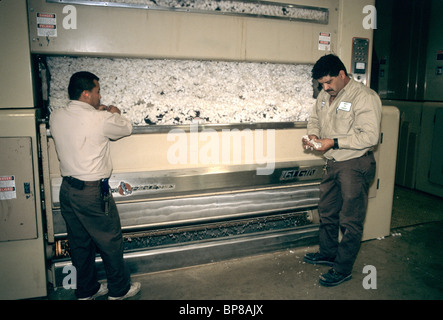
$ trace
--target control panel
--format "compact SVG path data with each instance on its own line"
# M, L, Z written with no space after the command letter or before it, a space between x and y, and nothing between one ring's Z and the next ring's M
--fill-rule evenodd
M353 38L352 55L351 68L351 72L354 79L355 80L364 84L367 85L368 80L368 76L369 70L368 71L369 62L368 64L369 56L369 39L363 38Z

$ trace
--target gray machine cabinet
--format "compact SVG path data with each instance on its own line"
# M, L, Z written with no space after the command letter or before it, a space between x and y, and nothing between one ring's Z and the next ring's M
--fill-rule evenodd
M36 211L35 205L33 169L33 163L31 137L6 137L0 139L1 152L0 153L0 241L6 241L32 239L37 238Z

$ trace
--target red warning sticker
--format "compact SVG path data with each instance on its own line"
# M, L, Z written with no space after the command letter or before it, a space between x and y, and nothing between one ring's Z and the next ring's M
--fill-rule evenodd
M56 14L54 13L44 13L38 12L37 15L37 34L38 36L49 37L57 37L57 29L56 25L57 23L56 18Z

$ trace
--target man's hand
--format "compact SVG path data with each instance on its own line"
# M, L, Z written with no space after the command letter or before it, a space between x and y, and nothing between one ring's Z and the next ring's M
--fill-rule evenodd
M112 105L108 106L104 105L100 105L98 109L99 110L103 110L107 111L111 113L116 113L121 114L121 113L120 109L115 106Z
M319 138L315 135L311 135L307 136L308 135L304 136L303 135L302 140L303 148L307 150L309 149L314 150L315 148L313 141L314 141Z
M321 147L315 149L319 151L325 152L332 148L334 145L334 141L335 140L326 138L327 139L316 139L313 141L320 143L321 143Z
M308 149L320 151L325 152L327 151L334 146L334 142L333 139L320 139L315 135L311 135L307 136L304 136L302 139L303 147L304 149Z

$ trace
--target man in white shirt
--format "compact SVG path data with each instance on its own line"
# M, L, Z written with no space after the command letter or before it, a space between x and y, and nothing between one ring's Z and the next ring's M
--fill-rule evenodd
M112 300L128 298L138 293L140 289L140 283L131 283L123 258L123 240L119 215L112 194L109 190L108 180L112 171L112 164L110 156L110 140L115 140L131 134L133 125L123 116L117 107L101 105L99 78L92 73L82 71L72 75L68 89L70 101L66 107L54 110L50 116L50 128L60 163L60 169L63 180L60 191L61 212L66 223L72 262L77 272L77 284L76 295L78 299L92 299L109 293L108 299ZM107 287L98 283L95 262L96 251L101 254L107 277Z

